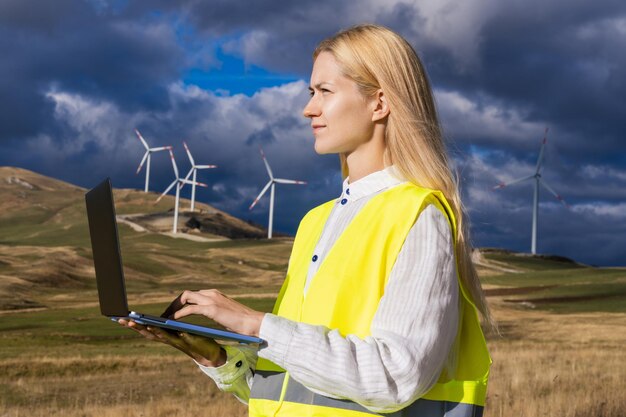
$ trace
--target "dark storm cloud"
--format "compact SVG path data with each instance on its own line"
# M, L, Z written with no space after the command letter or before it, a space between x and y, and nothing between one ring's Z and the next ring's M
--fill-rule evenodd
M257 147L261 144L276 176L309 181L307 187L287 186L277 188L275 228L293 233L304 212L341 192L337 155L317 156L313 150L313 138L301 110L307 100L306 83L310 74L312 50L320 40L356 23L369 22L384 24L406 37L422 57L434 87L444 129L461 176L464 196L469 208L476 245L529 250L532 186L524 183L494 192L494 184L532 174L545 126L550 126L543 176L572 206L564 209L546 190L541 191L539 249L594 263L624 264L626 209L626 99L626 4L622 1L449 1L445 0L340 2L327 0L312 2L263 1L247 2L185 0L129 1L32 1L4 0L0 7L0 98L0 165L20 165L88 187L109 174L117 186L143 188L143 174L133 176L144 150L132 131L138 127L153 147L172 143L181 173L189 169L181 140L186 140L199 163L219 165L219 169L202 172L200 179L211 186L198 192L200 199L243 218L266 223L268 200L264 199L251 213L246 209L268 179ZM251 96L215 94L181 82L189 68L209 71L222 65L217 56L239 57L245 65L306 80L260 91ZM166 153L155 155L150 189L162 190L171 182L173 171Z
M524 120L550 126L561 142L563 157L576 164L582 152L590 161L605 161L615 166L625 163L624 157L610 151L617 147L626 150L623 137L626 126L626 54L619 53L626 45L626 6L623 1L609 0L591 3L583 0L542 2L534 0L522 2L465 2L461 4L446 2L339 2L329 1L307 2L208 2L182 1L177 4L199 32L213 35L240 34L224 45L226 50L243 58L249 63L273 70L298 74L308 79L312 51L317 42L340 29L357 23L371 21L389 26L409 39L425 61L430 76L438 90L458 92L480 106L494 105L518 113ZM484 126L482 133L470 135L459 129L452 132L455 140L490 146L502 146L503 137L490 134L490 126ZM528 151L530 146L517 141L505 146L513 152ZM444 118L443 123L455 123Z
M263 89L250 97L239 95L222 97L195 87L176 83L168 87L169 110L125 112L113 102L85 97L78 93L53 92L46 95L54 105L54 117L57 124L67 131L64 135L72 138L64 142L44 134L26 141L19 149L0 154L0 163L21 166L86 187L91 187L105 177L111 177L115 187L143 189L145 166L138 176L135 172L145 150L132 130L137 127L151 147L172 145L180 175L186 175L190 165L182 143L186 141L197 164L216 164L219 168L199 172L198 180L209 184L210 188L200 188L197 193L198 200L209 203L238 217L265 224L267 220L268 195L250 212L248 207L269 179L258 148L259 143L249 143L247 139L270 128L273 141L261 143L275 177L309 181L307 186L279 185L277 189L274 224L275 230L293 232L302 217L310 208L335 196L341 189L341 178L336 177L339 165L337 156L315 156L308 121L298 113L289 115L293 110L302 108L308 96L305 82L300 81L278 87ZM173 179L174 171L166 151L153 155L149 189L161 193ZM184 190L183 195L188 198L189 190Z
M623 2L611 1L592 3L580 2L549 2L540 6L524 2L498 10L484 25L480 34L481 42L478 51L478 64L473 71L460 71L453 65L452 58L443 51L436 53L430 66L435 83L441 88L459 91L480 101L494 101L523 113L525 120L549 123L566 157L576 164L583 158L596 162L604 160L616 165L624 163L623 155L614 154L613 149L626 150L624 135L626 128L626 102L623 98L626 92L626 56L618 52L626 48L626 6ZM494 146L499 140L476 136L466 138L470 142Z
M175 40L173 29L165 22L147 17L142 21L131 21L111 11L98 11L85 2L72 0L40 1L5 0L0 3L0 54L4 57L0 69L0 92L2 99L0 106L0 139L27 137L54 128L51 124L52 105L44 94L52 88L76 92L104 99L112 99L127 110L164 108L168 106L165 85L178 77L182 54Z
M539 205L537 249L539 253L551 253L570 257L581 262L604 265L623 265L626 260L626 253L623 249L626 236L626 171L613 171L607 166L584 165L580 167L580 174L574 177L563 176L553 153L548 152L541 173L543 180L566 200L567 206L558 201L551 193L540 185L539 192ZM462 174L462 186L464 201L468 207L472 225L473 241L481 246L500 247L526 252L530 252L534 180L528 180L500 189L494 190L495 185L534 174L536 157L531 160L517 160L499 151L486 155L476 155L457 161L459 170Z

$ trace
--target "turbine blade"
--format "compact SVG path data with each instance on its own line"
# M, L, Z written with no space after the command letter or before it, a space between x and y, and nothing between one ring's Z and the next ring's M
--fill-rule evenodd
M549 130L550 129L546 127L545 131L544 132L544 138L543 138L541 147L536 166L536 168L535 172L538 173L543 159L544 151L547 140L547 134Z
M273 179L273 174L270 167L268 162L262 149L260 145L259 148L259 149L265 165L268 173L270 177L270 179Z
M525 177L514 180L507 183L501 183L493 187L494 191L496 189L504 188L504 187L530 179L534 178L535 176L536 175L532 175Z
M148 149L149 151L149 147L147 143L140 133L136 128L135 131L135 132L138 137L145 147L147 151Z
M271 179L262 190L260 193L250 206L249 209L250 210L252 209L264 194L270 186L272 183Z
M568 207L568 205L562 197L557 193L542 179L539 180L540 184L556 197L561 203L567 207Z
M305 184L308 182L296 180L282 179L274 179L274 182L278 183L287 184Z
M202 169L217 168L217 165L195 165L194 168L198 169Z
M185 141L183 141L183 144L187 154L192 166L196 165L195 164L194 160L188 147Z
M196 184L197 186L208 187L208 185L204 183L191 181L190 180L180 179L179 181L182 183L191 185ZM182 186L181 187L182 189Z
M161 147L151 148L150 151L153 152L161 151L171 149L171 146L163 146L165 147Z
M157 203L173 188L176 184L178 180L177 179L173 181L166 189L157 199L155 203Z
M189 178L193 172L194 168L193 166L186 175L184 179L185 180L189 180Z
M137 175L141 170L145 162L146 161L149 154L149 151L148 151L144 154L143 158L140 163L136 172Z
M173 167L175 173L176 179L179 179L179 174L177 166L172 149L169 149L169 151Z

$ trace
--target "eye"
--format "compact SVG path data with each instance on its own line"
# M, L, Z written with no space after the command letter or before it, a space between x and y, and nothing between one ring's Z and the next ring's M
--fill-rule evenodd
M318 92L320 90L323 95L330 93L332 93L331 90L330 90L326 88L319 88ZM309 92L309 96L312 97L315 95L315 91L314 89L310 89Z

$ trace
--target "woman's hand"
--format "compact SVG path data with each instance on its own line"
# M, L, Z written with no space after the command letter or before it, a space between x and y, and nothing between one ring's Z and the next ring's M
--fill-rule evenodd
M223 365L226 361L226 351L217 343L211 339L194 335L184 332L175 333L166 331L157 327L147 326L141 325L132 320L119 319L118 323L125 327L130 328L148 339L161 342L176 348L189 356L202 365L209 367L217 367Z
M254 310L228 297L217 290L211 289L212 290L190 291L185 291L171 303L164 313L163 317L178 319L194 314L198 314L203 315L217 322L230 331L246 335L258 337L261 324L265 313Z

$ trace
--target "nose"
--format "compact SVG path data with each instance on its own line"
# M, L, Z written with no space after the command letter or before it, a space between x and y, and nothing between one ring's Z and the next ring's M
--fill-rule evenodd
M309 118L317 116L319 116L320 112L320 108L317 98L316 100L316 95L313 95L303 110L303 116Z

